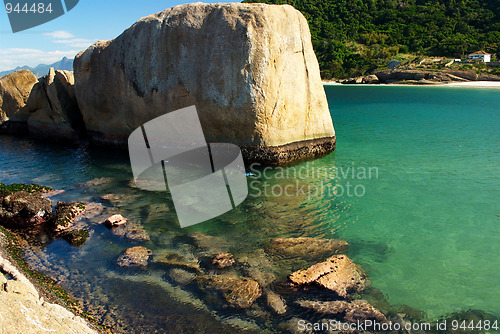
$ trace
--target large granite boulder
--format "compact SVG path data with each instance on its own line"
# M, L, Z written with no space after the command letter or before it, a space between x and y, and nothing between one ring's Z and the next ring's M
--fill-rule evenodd
M144 123L168 112L195 104L208 142L230 142L240 146L247 160L279 163L296 159L321 155L333 151L335 144L335 135L325 93L321 81L318 63L314 54L307 21L301 13L289 5L243 4L239 3L219 4L196 3L177 6L141 19L112 41L100 41L78 54L74 62L76 95L90 139L94 143L125 147L130 133Z
M29 110L25 107L33 87L37 82L37 78L31 71L24 69L12 73L0 78L0 132L4 132L13 133L26 131L26 123L29 116Z
M38 139L57 141L67 143L78 143L84 128L83 120L78 107L74 91L74 79L73 72L50 69L49 73L40 79L34 86L27 104L27 108L31 113L27 121L30 135Z

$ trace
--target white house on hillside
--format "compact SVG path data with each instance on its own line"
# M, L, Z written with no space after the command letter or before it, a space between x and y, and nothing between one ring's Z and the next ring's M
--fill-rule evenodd
M491 61L491 55L483 51L477 51L479 52L475 52L468 55L468 59L471 60L478 60L482 61L486 63Z

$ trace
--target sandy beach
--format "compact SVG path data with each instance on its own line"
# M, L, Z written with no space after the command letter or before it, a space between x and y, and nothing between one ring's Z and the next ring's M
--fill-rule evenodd
M431 86L454 87L481 88L496 89L500 89L500 81L471 81L467 82L463 82L443 83L438 83L426 85L422 84L351 84L351 86L417 86L426 87ZM322 81L323 85L328 86L345 85L338 82L332 81Z

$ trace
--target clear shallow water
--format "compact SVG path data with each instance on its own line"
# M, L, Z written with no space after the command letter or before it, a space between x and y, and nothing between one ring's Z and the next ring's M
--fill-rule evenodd
M348 255L367 271L374 287L379 288L391 304L403 304L425 311L429 319L467 309L479 309L500 316L500 271L498 267L500 256L500 146L500 91L494 90L430 87L363 87L335 86L326 88L337 134L337 150L324 158L291 166L288 170L277 169L264 172L261 168L251 168L260 178L249 178L250 197L237 209L213 220L183 230L179 228L169 194L143 192L129 186L131 175L126 153L83 149L75 150L9 137L0 137L0 182L34 182L68 190L56 200L99 200L99 196L109 193L125 194L124 205L113 208L131 220L142 223L152 239L143 244L154 251L190 249L185 234L195 231L223 237L231 243L231 252L236 255L260 248L269 239L276 236L313 236L345 239L352 245ZM87 307L93 307L103 322L115 319L122 330L146 331L182 327L187 332L201 328L222 331L229 327L220 325L221 320L230 323L242 315L224 311L210 312L205 310L202 302L194 306L184 301L200 297L195 293L186 295L166 278L164 266L152 265L145 271L124 270L115 264L116 258L123 250L137 244L111 235L105 227L96 226L84 247L73 248L60 239L29 256L44 271L53 275ZM77 184L101 177L112 178L105 185L90 188ZM301 265L293 262L289 267L277 265L275 272L280 279ZM260 327L274 327L274 321L262 321Z

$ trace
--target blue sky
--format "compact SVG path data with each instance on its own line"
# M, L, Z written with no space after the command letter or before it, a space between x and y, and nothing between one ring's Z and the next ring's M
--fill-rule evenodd
M79 52L98 40L107 40L116 37L140 18L163 10L176 5L190 2L192 1L126 0L80 0L76 7L64 15L49 22L22 32L13 33L4 7L0 9L0 71L12 69L18 66L28 65L33 67L39 64L49 64L57 61L64 57L72 58ZM202 1L208 3L221 1Z

